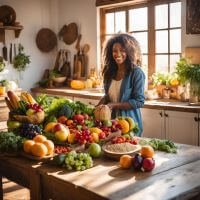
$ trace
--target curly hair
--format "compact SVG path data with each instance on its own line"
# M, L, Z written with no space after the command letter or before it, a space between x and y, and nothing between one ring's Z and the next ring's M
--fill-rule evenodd
M112 51L113 49L113 45L116 43L120 43L123 48L125 49L127 56L126 61L125 59L126 73L129 73L132 69L133 71L134 66L138 65L141 66L142 56L140 46L136 39L132 36L128 34L118 34L109 39L105 47L104 52L104 66L103 73L104 81L106 81L114 78L117 72L118 67L113 57Z

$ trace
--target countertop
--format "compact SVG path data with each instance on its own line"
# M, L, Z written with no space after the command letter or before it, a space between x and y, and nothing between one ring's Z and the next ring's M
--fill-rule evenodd
M49 89L45 88L33 88L30 90L34 93L42 93L51 95L66 96L82 98L87 99L100 100L104 95L104 93L97 89L77 90L72 89L68 88L53 88ZM159 100L146 100L144 106L144 108L154 109L169 110L176 111L187 112L200 113L200 106L193 106L189 105L189 102L183 102L175 100L170 99L168 100L161 99Z

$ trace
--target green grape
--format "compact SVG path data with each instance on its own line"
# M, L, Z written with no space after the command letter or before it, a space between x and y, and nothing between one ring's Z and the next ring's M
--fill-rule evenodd
M67 156L71 156L75 158L77 157L77 153L74 151L72 151L68 153Z
M75 163L75 161L70 161L69 163L72 167Z
M77 166L76 169L77 171L81 171L81 166Z
M84 164L84 162L80 160L79 163L80 166Z
M75 166L80 166L79 163L79 161L77 159L75 162Z
M67 170L72 170L73 169L72 166L68 165L67 166Z
M87 170L86 169L86 167L85 166L81 166L81 171Z
M66 157L65 159L65 163L68 164L70 163L68 162L70 162L68 158Z

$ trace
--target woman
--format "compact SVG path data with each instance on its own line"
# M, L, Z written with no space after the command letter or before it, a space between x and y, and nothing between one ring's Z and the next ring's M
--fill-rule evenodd
M138 43L135 38L130 35L126 34L118 34L112 38L107 42L106 47L104 52L105 56L105 63L103 71L104 83L105 95L100 101L98 105L107 104L112 111L112 118L115 118L117 116L128 116L133 118L135 122L137 122L139 126L139 131L136 135L141 136L143 130L142 125L141 113L139 108L143 107L144 103L144 92L145 76L143 72L140 67L141 63L141 52L140 47Z

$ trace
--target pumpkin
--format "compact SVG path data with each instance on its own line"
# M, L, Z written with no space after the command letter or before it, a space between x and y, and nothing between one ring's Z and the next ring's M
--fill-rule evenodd
M85 88L85 84L84 81L78 80L72 80L70 86L71 84L71 88L74 89L78 89L76 90L83 89Z
M95 119L103 121L106 120L111 120L111 113L110 108L106 105L101 105L97 107L96 107L94 111Z
M122 130L121 130L123 134L128 133L130 129L130 125L129 124L125 119L120 119L122 120L118 120L118 124L120 124L122 128Z

